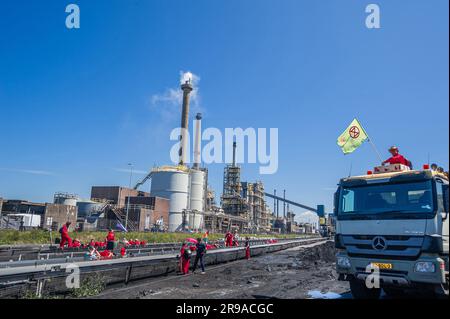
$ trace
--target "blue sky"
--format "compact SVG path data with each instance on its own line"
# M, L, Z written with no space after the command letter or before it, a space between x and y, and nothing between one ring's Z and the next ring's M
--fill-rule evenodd
M448 0L377 1L381 9L381 29L371 31L365 27L365 7L371 1L347 0L294 0L160 1L80 0L74 1L3 0L0 4L0 144L0 197L50 202L55 191L73 192L89 198L91 185L128 185L127 163L133 163L136 170L145 171L155 165L169 163L169 131L180 123L180 114L174 105L152 104L152 98L178 86L180 70L191 71L200 77L197 108L204 113L203 127L279 128L279 169L275 175L258 175L258 165L243 165L243 180L263 180L268 191L286 189L288 198L308 205L325 204L328 212L332 207L332 193L339 178L348 174L351 164L353 173L362 173L377 164L377 157L368 143L352 154L344 157L335 141L354 117L358 117L384 157L388 157L386 149L394 143L418 167L430 159L448 169L449 129ZM65 6L71 2L79 4L81 11L81 29L69 31L65 26ZM209 165L211 184L219 196L222 189L223 164ZM134 174L134 182L144 175Z

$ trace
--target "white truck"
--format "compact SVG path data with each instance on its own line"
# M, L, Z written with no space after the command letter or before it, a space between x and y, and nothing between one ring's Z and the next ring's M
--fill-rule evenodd
M430 170L428 165L424 165L423 170L412 170L400 164L377 167L372 171L368 171L366 175L341 178L334 200L334 211L336 218L336 226L335 245L337 250L336 259L336 268L340 279L349 281L352 294L356 298L379 298L382 288L388 296L398 296L408 289L413 289L448 297L449 274L449 197L448 193L449 181L446 175Z

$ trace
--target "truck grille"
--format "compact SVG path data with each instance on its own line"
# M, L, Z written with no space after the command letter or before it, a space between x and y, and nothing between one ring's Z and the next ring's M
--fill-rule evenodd
M393 236L361 235L342 235L342 242L346 249L348 254L353 257L374 258L382 259L385 258L392 259L415 260L420 254L421 248L423 243L424 237L418 236ZM384 244L384 249L376 249L374 243L377 238L380 238Z

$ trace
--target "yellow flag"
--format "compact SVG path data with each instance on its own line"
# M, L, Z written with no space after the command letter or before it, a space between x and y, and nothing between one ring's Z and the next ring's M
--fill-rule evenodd
M368 136L363 128L357 119L355 118L347 128L338 138L337 143L339 147L340 147L344 154L348 154L353 152L357 148L366 140L368 139Z

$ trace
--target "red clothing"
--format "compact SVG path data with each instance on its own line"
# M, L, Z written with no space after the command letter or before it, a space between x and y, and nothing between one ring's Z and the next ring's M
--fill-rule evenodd
M81 247L81 243L79 241L75 240L75 242L74 240L71 247L77 248Z
M250 259L250 246L247 246L245 250L246 259Z
M123 258L126 254L126 250L125 247L122 247L120 253Z
M233 244L233 237L234 237L231 233L227 232L225 236L225 243L226 247L231 247Z
M185 258L184 253L185 249L190 249L185 246L182 246L180 253L181 258L180 259L180 269L183 275L190 273L189 272L190 262L190 258Z
M72 246L72 240L69 235L68 228L66 224L65 223L62 227L61 231L61 235L60 248L63 248L67 241L68 247L70 247Z
M114 232L110 231L111 232L108 232L106 239L108 241L115 241L115 236Z
M393 164L402 164L406 166L410 166L409 162L405 157L400 154L396 154L385 161L386 163Z
M112 258L111 253L109 250L105 250L100 252L99 253L103 260L104 259L110 259Z

